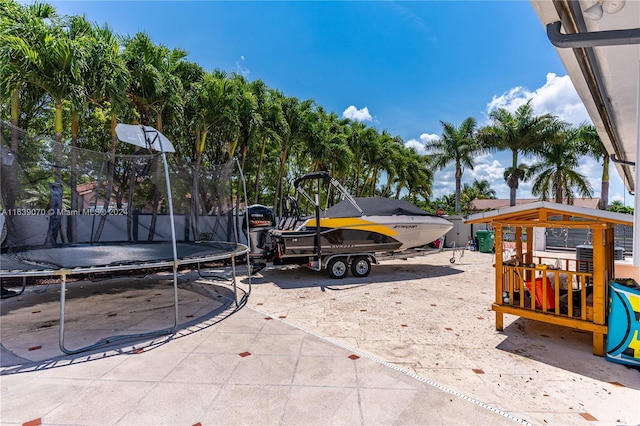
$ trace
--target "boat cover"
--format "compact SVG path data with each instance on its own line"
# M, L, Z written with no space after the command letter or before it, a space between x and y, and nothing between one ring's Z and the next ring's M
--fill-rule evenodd
M381 197L368 197L364 198L356 197L355 200L362 210L364 215L369 216L385 216L398 215L421 216L437 216L421 209L404 200ZM347 200L344 200L326 210L325 216L334 218L345 217L351 217L360 216L360 214L354 206Z

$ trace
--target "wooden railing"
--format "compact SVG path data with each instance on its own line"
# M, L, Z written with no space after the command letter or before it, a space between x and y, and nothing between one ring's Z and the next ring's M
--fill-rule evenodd
M537 256L536 263L527 264L516 260L510 260L503 262L502 275L502 287L503 295L502 300L496 300L498 305L516 307L522 309L543 313L549 315L585 321L591 321L593 317L592 291L593 275L593 266L591 261L571 259L561 259Z

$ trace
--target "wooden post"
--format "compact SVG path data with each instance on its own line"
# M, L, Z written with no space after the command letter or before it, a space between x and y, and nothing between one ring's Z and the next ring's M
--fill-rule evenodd
M515 228L515 238L516 252L517 258L521 261L526 261L523 257L522 235L522 231L521 227L517 226Z
M527 261L532 264L534 258L533 251L533 244L534 240L533 231L533 227L529 226L528 226L524 229L526 229L527 240L526 244L527 250Z
M495 269L495 304L502 305L503 301L502 296L503 288L503 277L504 279L503 270L503 230L501 224L494 224L495 234L495 254L496 258ZM499 311L496 311L496 330L501 331L503 330L503 313Z
M606 281L607 274L606 265L607 260L605 252L604 230L602 226L596 226L592 228L593 242L593 321L594 324L605 325L606 310L605 287L608 283ZM596 332L593 332L593 354L603 356L605 352L604 341L605 334Z

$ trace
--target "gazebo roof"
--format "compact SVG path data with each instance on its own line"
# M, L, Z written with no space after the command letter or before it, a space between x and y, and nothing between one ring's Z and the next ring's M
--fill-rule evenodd
M493 222L511 225L522 225L548 227L560 226L577 227L582 227L588 223L633 225L633 215L606 211L602 210L542 201L531 203L495 210L470 215L464 223L489 223Z
M472 207L475 212L490 210L494 210L510 207L510 202L509 197L505 199L474 199L472 203ZM594 198L574 198L572 205L580 207L591 208L598 208L601 199L596 197ZM531 204L540 201L538 198L518 198L516 201L516 205Z

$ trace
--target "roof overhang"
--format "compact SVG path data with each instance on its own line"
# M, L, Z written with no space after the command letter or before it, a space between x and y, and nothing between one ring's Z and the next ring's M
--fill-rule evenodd
M637 192L636 174L634 165L637 160L639 132L638 125L640 104L640 45L638 41L640 30L640 0L627 0L623 10L614 14L605 13L601 20L584 19L583 11L594 4L597 0L531 0L532 6L548 32L550 41L556 46L556 50L589 114L627 189L632 192Z

